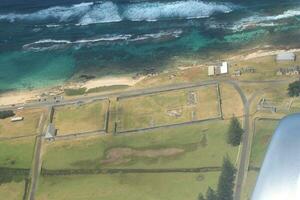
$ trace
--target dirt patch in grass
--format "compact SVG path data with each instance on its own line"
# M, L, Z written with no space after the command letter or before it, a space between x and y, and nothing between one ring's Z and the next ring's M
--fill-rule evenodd
M266 135L262 137L261 144L264 145L268 145L270 141L272 135Z
M132 156L133 157L153 158L161 157L165 157L174 156L180 154L184 152L184 149L176 148L155 149L142 150L138 150L130 148L114 148L107 151L106 155L106 159L101 161L102 164L115 164L126 163L130 161Z

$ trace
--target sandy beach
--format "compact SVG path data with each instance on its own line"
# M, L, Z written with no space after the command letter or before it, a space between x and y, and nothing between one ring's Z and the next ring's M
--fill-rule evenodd
M104 78L90 80L81 85L82 88L86 88L88 90L94 88L107 86L120 85L134 86L137 83L144 79L146 77L142 77L135 79L129 76L119 77L108 76L110 77L102 77Z
M67 83L60 88L85 88L88 90L94 88L102 87L107 86L122 85L133 86L144 79L145 77L146 76L142 76L138 78L134 79L130 76L115 76L117 77L110 76L106 76L108 77L104 77L98 78L84 82L75 82ZM50 93L54 91L55 89L57 92L57 87L53 88L48 88L38 89L30 91L26 90L18 91L6 92L2 94L0 94L0 106L6 105L27 103L25 102L29 100L35 99L40 95L43 93Z
M23 90L25 91L18 91L8 92L1 94L0 95L0 105L6 105L17 104L24 103L29 100L32 99L36 98L36 96L43 92L40 90L29 91Z
M140 82L144 80L146 76L142 76L138 78L134 78L128 74L123 76L107 76L86 81L80 81L76 82L76 81L67 82L63 85L53 88L45 88L28 91L29 90L7 92L0 94L0 105L4 105L19 104L24 103L29 100L35 99L43 93L50 93L54 91L60 90L62 93L65 88L79 89L77 88L86 88L87 91L93 88L97 88L107 86L122 85L133 86ZM300 49L291 49L287 50L281 49L279 50L253 49L246 53L234 55L226 59L230 61L237 60L249 60L261 57L272 56L282 52L300 52ZM189 66L178 68L179 71L188 70L192 69L196 67L204 67L209 65L204 63L200 66Z

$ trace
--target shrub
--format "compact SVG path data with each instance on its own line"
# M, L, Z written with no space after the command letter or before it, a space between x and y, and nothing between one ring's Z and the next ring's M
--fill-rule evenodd
M81 95L85 94L86 90L86 88L79 88L77 89L64 89L65 94L68 96L72 96Z
M13 111L12 110L9 110L5 111L0 111L0 119L3 119L14 116L15 115Z
M300 81L296 81L294 82L289 84L288 89L288 95L291 97L296 97L294 96L298 97L300 93Z

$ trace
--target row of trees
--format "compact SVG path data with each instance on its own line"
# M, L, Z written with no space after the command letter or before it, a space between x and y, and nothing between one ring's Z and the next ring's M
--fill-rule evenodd
M198 200L233 200L233 192L235 176L236 170L234 166L230 161L228 157L226 157L223 162L221 175L220 176L218 183L217 191L216 191L209 187L207 191L205 196L202 194L200 194ZM229 128L227 132L227 143L233 145L231 146L236 146L240 145L242 138L244 130L243 130L239 121L234 115L231 119Z
M220 176L218 183L217 191L216 191L209 187L207 191L205 196L201 194L199 196L198 200L233 200L233 196L234 182L235 178L236 170L234 166L227 157L226 157L223 162L221 175Z
M8 110L4 111L0 111L0 119L3 119L14 116L15 115L13 111L11 110Z

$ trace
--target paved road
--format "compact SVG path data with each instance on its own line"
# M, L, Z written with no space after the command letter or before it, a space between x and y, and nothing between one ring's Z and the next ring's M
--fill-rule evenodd
M31 171L31 180L29 196L28 200L34 200L36 190L37 186L37 181L39 176L40 168L41 152L42 142L42 138L41 136L37 136L36 147L34 159L34 165Z
M43 138L45 134L45 130L46 130L48 124L48 116L46 119L46 120L41 119L39 123L39 129L40 133L36 138L35 150L34 154L33 163L31 170L30 179L30 184L28 200L34 200L35 198L35 194L37 186L37 183L41 168L41 153ZM44 124L41 122L46 121L47 123ZM49 111L50 113L50 108Z
M239 166L237 173L237 178L234 196L234 200L240 200L244 180L245 172L248 169L247 160L250 154L249 149L250 144L249 143L249 102L244 94L242 90L237 84L233 84L233 85L239 93L242 99L244 106L244 115L243 126L244 132L242 142L242 147Z
M240 161L238 170L237 175L237 179L234 197L234 200L241 200L241 195L244 182L248 171L249 163L251 152L251 140L250 142L252 132L249 131L250 123L250 107L255 98L265 90L263 89L259 90L254 93L247 101L247 99L242 90L238 85L237 83L245 83L249 84L254 83L272 83L272 85L277 84L285 84L291 81L289 80L271 80L267 81L239 81L241 82L230 81L239 93L242 99L244 106L244 124L243 122L244 132L242 144L242 149L240 157Z
M142 89L132 90L121 92L112 93L100 95L86 96L80 97L75 99L65 100L62 101L57 103L53 102L39 102L23 104L16 104L13 106L10 105L0 106L0 110L15 109L19 107L30 108L42 107L55 106L59 106L71 104L74 104L80 101L83 101L88 102L86 101L102 100L106 99L110 97L116 97L125 98L129 96L134 96L148 94L154 93L162 91L170 91L178 89L182 89L192 87L196 87L205 85L214 84L218 83L218 81L212 80L208 81L206 81L191 83L184 83L168 85L163 86L159 87Z

